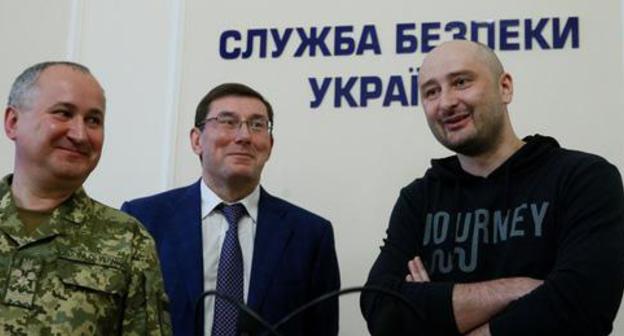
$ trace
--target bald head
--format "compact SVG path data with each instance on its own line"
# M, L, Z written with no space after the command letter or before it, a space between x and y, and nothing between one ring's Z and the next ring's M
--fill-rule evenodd
M431 51L425 58L420 69L420 72L426 71L433 63L437 63L437 59L452 57L459 59L460 58L469 58L479 62L487 68L491 74L493 78L497 79L505 72L502 64L494 52L487 46L481 43L465 40L451 40L443 43ZM422 78L421 76L419 83L423 84Z

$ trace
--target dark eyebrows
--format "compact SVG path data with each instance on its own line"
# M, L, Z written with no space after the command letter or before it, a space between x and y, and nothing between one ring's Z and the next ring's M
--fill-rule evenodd
M468 76L475 77L477 73L475 71L469 70L458 70L460 71L456 71L446 74L445 77L447 79L452 79L461 76ZM419 86L421 90L426 88L438 82L435 78L432 78L427 80Z
M217 116L235 116L236 114L235 112L226 110L222 110L222 111L216 113Z
M239 117L238 114L232 111L224 110L222 110L215 115L218 116L232 116ZM267 119L268 121L268 117L267 117L261 113L254 113L247 119L256 119L260 118Z
M471 70L462 70L460 71L452 72L447 75L447 78L453 78L461 76L465 76L467 75L473 77L476 75L476 72Z
M420 90L422 90L436 83L436 80L432 78L419 85Z

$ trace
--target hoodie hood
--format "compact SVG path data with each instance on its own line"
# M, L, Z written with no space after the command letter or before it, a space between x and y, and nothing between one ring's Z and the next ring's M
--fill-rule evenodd
M559 144L554 138L537 134L523 138L525 144L502 164L491 173L487 178L494 178L502 175L506 176L513 175L514 172L520 172L530 168L539 163L545 157L549 155L554 151L560 148ZM426 172L426 177L441 180L452 180L456 181L478 179L482 178L472 175L463 170L458 159L457 155L444 158L431 160L431 168Z

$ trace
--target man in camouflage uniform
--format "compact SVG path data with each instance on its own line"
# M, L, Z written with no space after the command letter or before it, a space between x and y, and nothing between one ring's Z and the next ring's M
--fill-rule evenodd
M170 335L170 324L159 266L153 241L142 226L133 218L90 199L82 189L82 185L99 160L103 143L105 102L104 92L88 69L78 64L66 62L48 62L35 65L25 70L13 84L5 112L4 125L6 134L15 144L15 171L0 181L0 335Z

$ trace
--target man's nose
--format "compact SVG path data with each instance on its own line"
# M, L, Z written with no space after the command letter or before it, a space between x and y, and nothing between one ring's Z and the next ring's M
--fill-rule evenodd
M86 141L87 137L87 126L85 122L85 121L80 118L75 118L71 121L68 133L68 135L72 140L81 142Z
M248 141L251 137L251 132L249 122L245 121L241 121L239 128L236 131L236 140L239 141Z
M448 110L452 109L458 105L458 98L455 92L452 90L444 89L446 90L441 90L440 95L440 107L444 109L444 110Z

